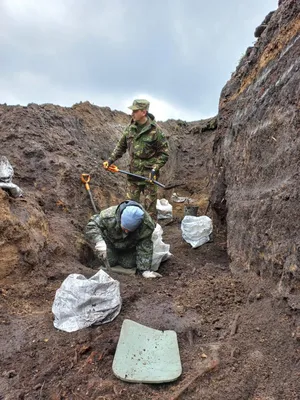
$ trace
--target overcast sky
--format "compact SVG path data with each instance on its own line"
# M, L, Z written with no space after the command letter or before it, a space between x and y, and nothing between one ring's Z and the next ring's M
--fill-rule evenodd
M230 77L243 53L255 42L254 31L269 12L277 9L278 0L84 0L0 0L0 102L9 104L48 103L70 106L78 102L87 100L94 104L128 112L127 107L135 97L148 98L151 102L150 109L159 121L171 118L192 121L217 114L220 91Z

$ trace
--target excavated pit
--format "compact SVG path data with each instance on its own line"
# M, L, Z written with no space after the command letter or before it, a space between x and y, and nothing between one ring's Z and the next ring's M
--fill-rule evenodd
M117 203L125 197L125 176L108 173L100 166L113 148L129 118L127 114L95 106L87 102L67 108L52 105L0 106L1 155L7 156L15 170L14 182L24 190L24 197L15 199L0 189L0 398L7 400L23 399L72 400L78 399L195 400L299 400L300 333L299 240L299 74L299 1L287 0L256 29L257 41L246 53L237 69L222 91L218 116L204 121L187 122L171 120L161 124L170 142L171 156L159 179L169 187L159 195L172 201L174 221L162 221L164 243L170 243L172 256L159 268L163 278L154 281L136 277L113 275L121 283L122 309L118 317L111 323L70 333L54 329L51 309L56 290L70 273L92 276L99 266L83 235L85 225L93 212L88 195L80 179L82 172L91 174L91 188L97 207L101 209ZM177 331L183 372L176 382L158 385L130 384L118 380L112 373L112 363L122 323L125 317L158 329L173 329ZM177 197L187 197L190 204L200 207L197 215L208 215L214 220L214 240L194 250L182 239L180 225L186 203L175 202ZM117 165L126 169L128 160L125 156Z

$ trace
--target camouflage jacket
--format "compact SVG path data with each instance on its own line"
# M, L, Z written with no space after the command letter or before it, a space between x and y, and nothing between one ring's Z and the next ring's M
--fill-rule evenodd
M139 203L139 205L145 213L143 222L137 230L128 234L123 231L121 227L121 213L127 205L131 205L136 202L130 201L125 201L116 206L110 207L93 216L89 221L86 228L85 233L87 240L94 244L101 240L105 240L107 246L115 250L123 250L136 248L137 256L136 261L138 270L151 270L153 250L152 234L155 228L155 224L149 215Z
M153 167L157 171L165 165L169 157L169 148L167 140L163 132L154 119L153 114L148 114L148 120L145 127L138 133L136 124L132 121L125 129L122 136L109 159L113 162L122 157L123 154L128 150L130 158L130 172L143 175L148 174Z

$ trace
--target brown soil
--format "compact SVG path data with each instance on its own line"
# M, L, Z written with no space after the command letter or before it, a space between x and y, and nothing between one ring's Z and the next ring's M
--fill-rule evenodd
M4 304L1 315L1 371L0 386L3 399L176 399L187 399L242 400L299 399L299 373L300 357L299 346L293 337L296 316L283 301L272 296L272 283L249 274L236 278L229 271L224 236L217 237L213 242L194 249L181 239L180 222L175 220L172 224L164 226L164 241L171 244L173 257L161 266L162 278L156 281L146 280L141 277L114 276L120 281L123 304L120 315L111 323L71 333L60 332L54 328L51 307L56 289L60 286L62 279L60 275L45 277L31 275L29 279L36 289L35 294L26 295L26 282L17 288L7 282L1 289L1 298ZM128 384L117 379L112 373L112 363L122 321L127 318L157 329L173 329L177 332L183 371L179 380L173 383L156 385L144 384ZM95 271L86 269L85 276L91 276Z

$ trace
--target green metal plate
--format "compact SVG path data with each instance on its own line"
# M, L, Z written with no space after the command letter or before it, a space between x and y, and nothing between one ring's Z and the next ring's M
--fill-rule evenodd
M135 269L124 268L120 266L113 266L115 267L111 267L111 271L116 273L119 274L129 275L134 276L136 273L136 269L134 268Z
M162 331L153 329L142 325L130 320L125 319L122 325L121 331L117 347L112 366L113 372L119 379L129 382L157 383L170 382L175 380L182 374L182 369L177 339L177 335L175 331Z

